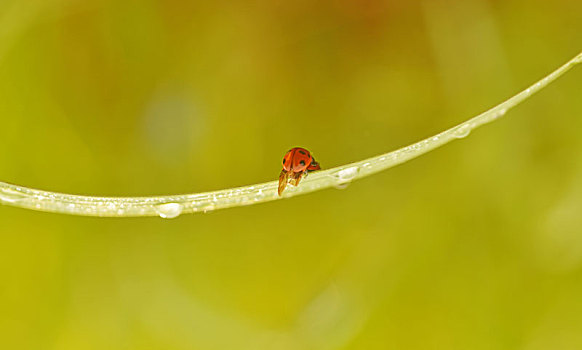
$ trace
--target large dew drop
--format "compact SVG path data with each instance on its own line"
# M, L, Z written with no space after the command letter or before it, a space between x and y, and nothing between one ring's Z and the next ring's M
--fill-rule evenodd
M334 185L334 188L339 189L344 189L348 187L351 182L346 182L342 183L339 183Z
M157 210L159 216L163 218L174 218L178 216L182 213L183 209L182 205L178 203L165 203L156 206L156 212Z
M463 124L465 125L461 125L456 131L455 129L454 136L457 138L463 138L469 135L469 134L471 130L471 126L468 124Z
M336 181L335 187L339 189L343 189L347 187L352 180L358 175L360 169L356 166L352 166L341 170L334 174L334 177Z

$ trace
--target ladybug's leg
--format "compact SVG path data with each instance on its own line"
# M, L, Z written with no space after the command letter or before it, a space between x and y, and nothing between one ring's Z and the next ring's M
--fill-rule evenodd
M281 172L279 177L278 194L280 196L284 190L287 184L289 176L289 172L283 169Z
M294 186L298 186L299 183L302 177L303 173L304 172L295 172L289 176L292 178L290 179L289 183Z

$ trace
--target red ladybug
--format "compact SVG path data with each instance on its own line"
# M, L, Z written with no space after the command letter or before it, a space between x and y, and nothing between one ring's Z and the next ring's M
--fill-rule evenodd
M295 147L288 151L283 158L283 168L279 177L279 181L278 194L281 195L285 188L288 182L294 186L297 186L303 175L309 172L321 169L320 166L311 155L310 152L303 148Z

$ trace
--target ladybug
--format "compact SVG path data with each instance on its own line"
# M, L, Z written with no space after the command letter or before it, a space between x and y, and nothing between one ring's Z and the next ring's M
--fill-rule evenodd
M280 174L279 179L278 194L281 195L287 185L288 182L294 186L298 185L303 175L312 171L321 170L320 166L306 149L298 147L295 147L288 151L285 155L282 162L283 168Z

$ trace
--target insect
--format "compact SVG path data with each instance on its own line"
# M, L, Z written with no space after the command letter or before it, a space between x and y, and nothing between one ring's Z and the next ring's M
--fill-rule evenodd
M306 149L298 147L295 147L288 151L285 155L282 162L283 168L280 174L279 179L278 194L281 195L289 182L292 186L297 186L303 176L312 171L321 170L320 166Z

